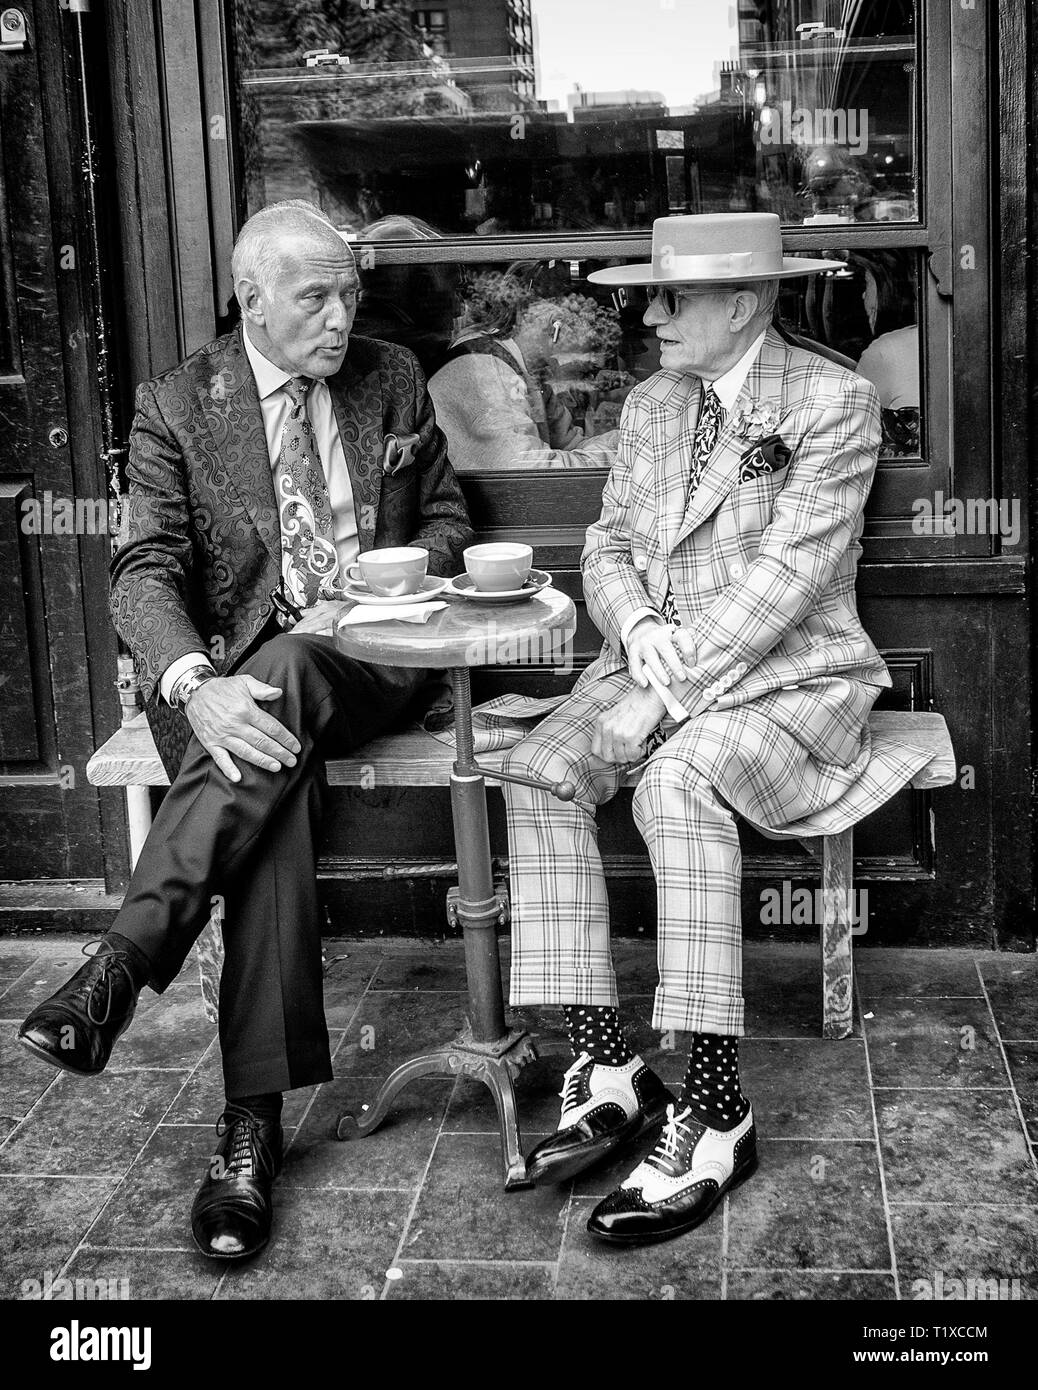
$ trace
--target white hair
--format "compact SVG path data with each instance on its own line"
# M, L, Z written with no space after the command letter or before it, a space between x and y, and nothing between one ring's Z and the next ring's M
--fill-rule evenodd
M327 240L330 236L347 251L356 274L356 265L352 249L317 204L301 199L288 199L271 204L261 209L246 221L239 232L232 251L231 261L232 281L236 286L243 278L252 281L268 292L275 286L283 268L284 251L278 240L287 235L307 236L314 240Z

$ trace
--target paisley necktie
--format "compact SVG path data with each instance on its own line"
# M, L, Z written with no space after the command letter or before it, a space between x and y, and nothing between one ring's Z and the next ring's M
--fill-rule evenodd
M686 512L702 479L706 464L716 445L724 420L725 412L712 385L705 390L693 439L692 460L686 497ZM680 625L680 619L677 614L672 589L668 588L663 607L663 615L669 623Z
M712 385L706 389L693 440L693 451L688 490L686 498L686 509L700 483L706 463L716 444L724 418L724 410Z
M327 485L313 427L307 411L307 397L314 381L305 377L295 377L285 383L284 389L292 401L292 408L284 426L275 476L281 531L283 582L289 599L300 608L311 607L317 600L320 592L333 584L338 568L338 561L333 538L332 519Z

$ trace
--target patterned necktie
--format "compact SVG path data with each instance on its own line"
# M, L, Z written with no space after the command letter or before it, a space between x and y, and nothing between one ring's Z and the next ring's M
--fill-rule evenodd
M686 511L702 479L706 464L716 445L724 420L725 412L712 385L706 388L693 438L692 459L686 496ZM680 619L677 613L672 589L668 588L663 605L663 615L669 623L680 626Z
M307 396L314 382L307 377L295 377L285 383L284 389L292 401L292 408L284 425L276 471L276 487L281 528L283 584L291 601L301 608L311 607L317 600L319 591L333 583L339 567L333 539L332 518L327 485L313 427L307 411Z
M706 463L716 444L724 418L725 412L712 385L706 388L693 440L692 463L686 500L686 508L700 483Z

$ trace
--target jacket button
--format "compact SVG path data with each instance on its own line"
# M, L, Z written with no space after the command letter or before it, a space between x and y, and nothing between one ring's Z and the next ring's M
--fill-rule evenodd
M737 579L741 578L744 572L743 566L739 563L733 563L730 568L730 572L733 579Z
M635 570L643 574L647 569L648 565L647 558L643 555L635 555L633 562Z

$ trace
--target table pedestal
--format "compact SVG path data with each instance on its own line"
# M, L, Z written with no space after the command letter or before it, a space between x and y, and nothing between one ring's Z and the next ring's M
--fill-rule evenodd
M447 912L451 925L461 925L464 939L469 1001L468 1024L454 1040L404 1062L384 1082L373 1103L359 1115L343 1113L336 1128L339 1140L359 1139L374 1131L385 1119L397 1094L413 1081L428 1075L465 1075L483 1082L494 1097L499 1121L506 1191L529 1187L522 1151L513 1084L514 1075L537 1056L531 1036L522 1030L506 1029L497 930L508 922L508 892L494 887L490 849L484 774L474 759L469 672L466 667L453 668L457 753L450 784L459 884L448 893Z

